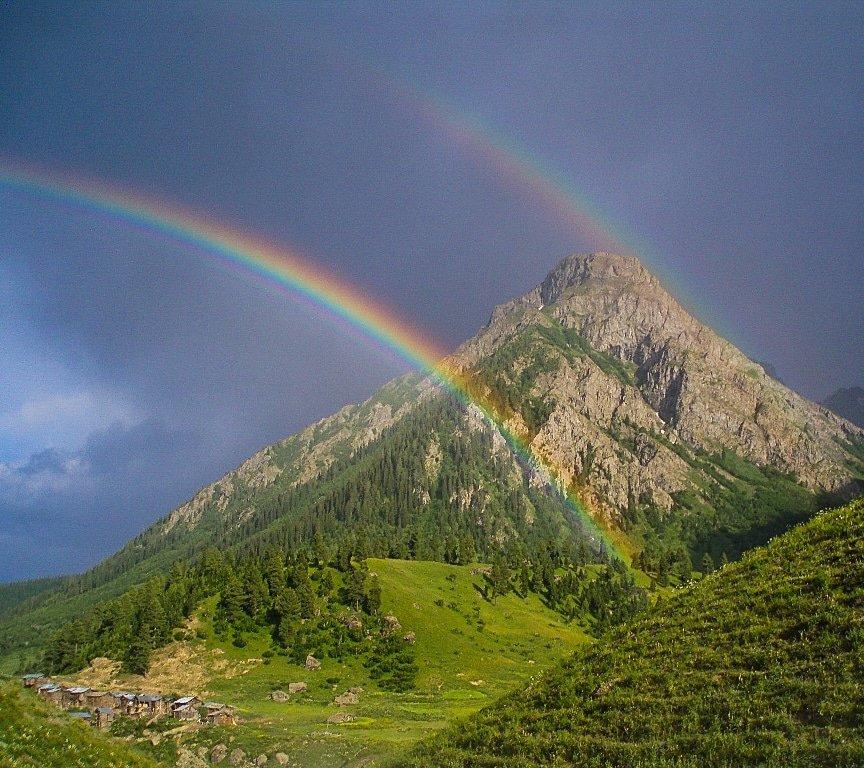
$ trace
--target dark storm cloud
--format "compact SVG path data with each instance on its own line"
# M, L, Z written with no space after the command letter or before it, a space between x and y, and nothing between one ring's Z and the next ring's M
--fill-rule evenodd
M434 109L440 98L470 127L473 116L555 171L602 213L610 231L633 231L638 253L691 308L753 356L774 363L785 382L813 397L862 383L864 319L858 294L864 281L864 77L864 11L860 5L553 3L130 4L0 3L0 157L139 191L294 247L452 347L476 332L494 306L537 284L560 256L596 246L589 235L572 228L511 169L507 174L477 148L442 129ZM0 187L0 342L3 350L0 466L43 483L39 505L23 496L3 495L0 558L21 550L21 575L84 566L256 449L368 394L408 366L281 292L214 265L212 256L124 222ZM114 539L88 551L90 515L110 520ZM69 546L53 553L50 568L25 542L39 540L43 553L68 536Z

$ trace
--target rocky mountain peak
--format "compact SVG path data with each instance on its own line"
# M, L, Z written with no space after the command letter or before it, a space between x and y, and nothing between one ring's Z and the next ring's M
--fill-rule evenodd
M656 285L658 281L642 265L636 258L605 252L597 252L570 255L561 260L550 272L538 288L541 299L545 305L556 303L567 289L582 285L589 282L597 283L610 282L626 282Z

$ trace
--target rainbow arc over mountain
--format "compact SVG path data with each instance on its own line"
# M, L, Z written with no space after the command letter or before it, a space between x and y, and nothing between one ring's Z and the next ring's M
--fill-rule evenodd
M355 287L335 276L296 250L257 238L183 209L179 206L89 182L0 164L0 186L32 197L86 210L200 249L213 262L287 290L291 297L356 328L372 341L396 354L431 377L437 384L467 405L473 405L500 433L514 452L531 466L550 487L558 491L586 534L598 544L602 542L610 553L619 554L617 544L595 522L585 501L561 480L560 473L537 453L527 441L508 427L493 403L481 395L469 376L449 364L445 351L409 323L381 303L370 299Z

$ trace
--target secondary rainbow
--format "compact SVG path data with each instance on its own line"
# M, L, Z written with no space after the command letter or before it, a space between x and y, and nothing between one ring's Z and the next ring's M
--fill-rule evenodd
M379 302L370 299L358 290L292 249L261 239L167 203L94 183L0 165L0 187L21 191L35 197L45 197L110 217L196 247L223 266L238 267L244 272L286 288L298 299L314 306L358 329L366 336L430 375L444 388L464 402L475 405L503 436L512 449L541 473L548 484L561 492L587 534L605 543L612 552L618 552L615 544L586 511L586 505L560 479L559 474L522 439L508 428L491 403L485 402L467 378L447 365L446 351Z

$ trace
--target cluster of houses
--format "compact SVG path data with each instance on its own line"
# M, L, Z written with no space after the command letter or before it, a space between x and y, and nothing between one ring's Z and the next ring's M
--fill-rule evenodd
M182 721L201 723L208 725L236 725L236 717L233 708L217 702L203 702L193 695L170 699L164 698L157 694L131 693L122 691L106 692L81 686L65 687L53 682L44 675L34 673L23 676L24 686L36 690L38 696L57 706L70 711L72 716L87 720L96 727L107 729L116 717L121 716L135 719L142 718L149 720L164 717L169 717Z

